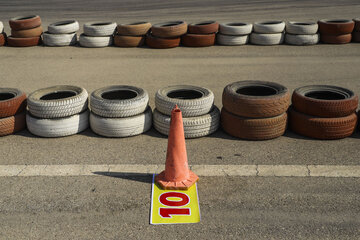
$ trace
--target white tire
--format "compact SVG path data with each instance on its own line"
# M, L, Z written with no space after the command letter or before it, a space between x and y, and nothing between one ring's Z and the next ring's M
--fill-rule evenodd
M209 89L201 87L185 85L179 85L175 86L170 86L162 88L158 90L155 96L155 105L158 111L169 116L171 115L171 112L177 104L182 113L182 117L187 117L198 116L206 114L212 109L214 101L214 96L213 92Z
M305 45L314 45L318 43L320 39L320 38L319 34L307 35L300 35L286 34L285 37L285 43L292 45L300 45L298 46Z
M151 128L152 124L152 112L149 106L145 112L134 116L122 118L104 118L97 115L93 113L90 114L90 126L93 132L99 135L109 137L126 137L138 135L143 133L147 131Z
M49 25L48 28L48 32L52 34L68 34L77 32L79 29L79 23L75 20L66 20L64 21L56 22Z
M34 117L28 113L26 116L27 127L30 132L35 135L43 137L62 137L71 135L76 134L83 131L89 127L89 112L88 110L78 114L72 116L64 118L48 119L43 119Z
M193 117L184 117L183 122L185 138L196 138L206 136L211 134L216 131L219 127L220 121L220 111L215 105L212 110L207 114L199 116ZM153 119L155 129L162 134L167 135L169 133L171 117L167 115L161 113L155 109L153 115L154 121Z
M270 34L266 34L252 33L250 36L250 42L251 44L260 45L265 45L263 46L270 45L278 45L283 43L284 39L284 34L282 33Z
M254 25L254 32L259 33L269 34L278 33L282 33L285 29L285 22L283 21L268 21L266 22L255 22Z
M4 29L3 21L2 23L0 20L0 33L2 33Z
M97 48L111 46L113 43L113 37L111 36L95 37L91 36L87 36L83 34L81 34L79 38L79 40L80 46L85 47L93 48Z
M249 39L249 35L238 35L240 36L231 35L217 34L217 42L219 45L234 46L239 45L243 45L247 44Z
M298 35L313 35L317 33L318 29L318 24L313 22L293 22L291 21L286 24L286 33L288 33Z
M238 23L234 22L232 23L223 23L219 25L219 33L227 35L247 35L251 33L253 28L253 25L248 23Z
M58 46L56 47L64 46L68 46L75 45L77 42L77 37L76 33L64 34L53 34L46 32L44 33L43 34L43 41L44 45L49 46Z
M84 26L84 34L88 36L100 37L103 36L110 36L114 34L117 26L118 25L114 22L92 22L88 23L85 23Z
M87 91L83 88L75 86L65 85L61 85L42 89L35 91L29 95L27 99L28 109L31 114L36 117L41 118L61 118L71 116L79 113L85 111L88 107L88 95Z
M134 116L144 112L148 106L149 98L148 93L143 89L132 86L120 85L115 86L111 86L98 89L91 93L90 98L90 107L92 112L99 116L104 117L118 118Z

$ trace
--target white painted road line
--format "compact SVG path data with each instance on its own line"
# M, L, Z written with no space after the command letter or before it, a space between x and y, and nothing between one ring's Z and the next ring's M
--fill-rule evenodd
M193 165L189 167L200 176L227 176L260 177L347 177L360 178L360 166L356 165ZM0 177L12 177L16 176L21 177L44 176L94 176L111 175L146 174L159 173L164 169L164 165L133 165L129 164L109 165L102 165L0 165Z

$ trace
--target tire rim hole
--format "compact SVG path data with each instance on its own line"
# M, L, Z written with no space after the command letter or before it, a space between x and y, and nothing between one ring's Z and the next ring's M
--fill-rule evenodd
M347 23L350 21L348 20L330 20L326 22L330 23Z
M34 15L30 15L32 16L27 16L16 19L19 20L24 20L31 19L37 16Z
M57 91L45 95L40 98L40 100L54 100L68 98L76 95L76 92L72 91Z
M15 97L15 94L11 93L0 93L0 101L5 100L7 100Z
M166 27L175 26L181 24L181 22L174 22L176 23L172 23L161 25L161 27Z
M183 99L195 99L203 97L204 94L202 92L194 90L177 90L175 91L170 92L166 95L170 98Z
M101 97L108 100L122 100L131 99L137 97L138 94L134 91L128 90L114 90L116 91L111 91L101 94Z
M236 93L244 95L253 96L268 96L277 94L279 92L275 89L270 87L264 86L251 86L247 87L244 87L237 90Z
M54 25L56 26L60 26L67 25L73 23L75 23L75 21L63 21L65 22L61 22Z
M294 23L294 25L301 25L305 26L312 25L312 23Z
M311 98L325 100L341 100L346 98L346 96L342 94L336 92L328 91L311 91L313 92L306 93L305 96Z
M148 22L137 22L128 24L129 25L136 25L145 24Z
M106 22L104 23L98 23L90 24L93 26L100 26L112 24L110 22Z
M266 22L260 23L266 25L279 24L283 22L280 21L270 21Z
M227 25L231 26L244 26L248 24L245 23L231 23Z
M202 22L194 24L195 25L199 25L199 26L203 25L207 25L215 23L214 21L209 21L205 22Z

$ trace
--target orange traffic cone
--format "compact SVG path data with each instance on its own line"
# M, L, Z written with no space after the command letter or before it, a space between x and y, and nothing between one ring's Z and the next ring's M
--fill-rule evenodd
M189 169L188 164L185 141L182 114L180 110L176 104L171 113L171 120L169 133L168 138L168 144L166 161L165 170L155 177L155 181L164 189L173 189L186 190L191 187L194 183L198 181L199 177Z

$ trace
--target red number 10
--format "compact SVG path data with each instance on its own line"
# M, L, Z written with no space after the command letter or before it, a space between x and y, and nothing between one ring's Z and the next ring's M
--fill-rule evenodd
M160 195L159 200L163 205L173 207L179 207L187 205L190 201L189 197L186 194L178 192L168 192ZM160 208L159 211L160 216L164 218L172 218L171 214L172 215L191 215L190 210L190 208ZM166 199L170 197L181 198L181 200L179 201L173 201Z

